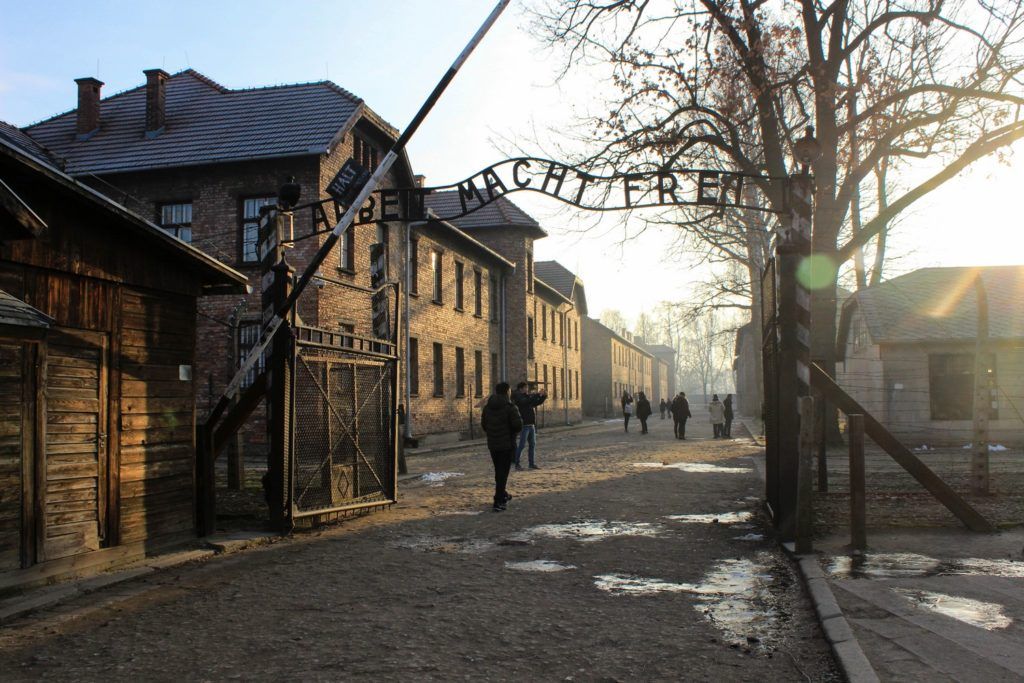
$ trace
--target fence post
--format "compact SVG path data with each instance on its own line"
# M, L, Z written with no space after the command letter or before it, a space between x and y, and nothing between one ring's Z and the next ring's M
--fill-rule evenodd
M815 400L809 396L801 396L799 400L800 427L799 438L799 458L797 478L796 552L801 554L812 553L813 515L812 467L814 458L815 440Z
M971 491L977 495L986 495L990 492L988 446L990 438L989 429L990 414L992 406L992 395L990 383L991 371L989 345L989 320L987 295L982 278L979 273L974 282L977 300L977 323L974 370L973 431L973 449L971 465Z
M851 548L862 551L866 549L866 495L864 445L864 416L860 414L849 414L847 418L847 435L849 446L849 472L850 518Z
M290 462L291 407L290 403L291 383L292 328L287 320L278 331L268 349L269 355L267 360L268 396L267 404L268 416L267 423L269 447L266 479L264 485L271 524L278 529L285 529L285 519L290 516L290 510L286 510L286 504L291 504L285 493L285 472ZM291 290L295 270L283 258L271 269L274 277L271 288L272 310L280 310Z

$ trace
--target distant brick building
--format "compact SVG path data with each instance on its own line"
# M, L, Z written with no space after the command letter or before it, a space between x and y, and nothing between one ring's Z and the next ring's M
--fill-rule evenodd
M594 319L584 316L582 320L583 354L583 410L586 415L616 415L619 411L621 397L624 391L634 396L642 390L649 398L653 395L654 369L655 357L627 335L617 333Z

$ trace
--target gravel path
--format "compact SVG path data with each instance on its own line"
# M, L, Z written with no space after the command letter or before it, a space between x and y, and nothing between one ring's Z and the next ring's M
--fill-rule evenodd
M797 577L766 532L758 513L759 482L752 464L762 451L747 440L711 441L709 425L693 419L688 442L673 440L670 422L654 418L650 435L624 434L618 421L539 438L539 471L513 472L509 489L516 496L505 513L490 512L491 474L488 456L472 448L413 458L409 465L415 473L460 473L406 481L397 507L247 552L160 572L31 616L0 631L0 679L117 680L384 680L840 680Z

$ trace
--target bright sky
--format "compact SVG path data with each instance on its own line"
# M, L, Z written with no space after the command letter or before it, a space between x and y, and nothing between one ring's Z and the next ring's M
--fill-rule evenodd
M143 68L162 67L171 73L190 66L230 88L331 79L360 96L393 125L402 128L492 7L488 0L397 0L367 3L346 2L180 1L173 4L118 1L84 3L57 0L7 5L0 31L0 119L22 126L76 106L75 77L99 76L106 96L144 83ZM426 174L428 185L457 181L504 157L510 141L557 140L550 130L572 130L573 116L599 106L593 95L600 87L600 75L578 73L554 87L556 59L543 52L527 31L519 3L515 1L467 64L409 146L415 171ZM892 238L894 252L911 254L894 266L901 272L925 265L1024 264L1024 241L1019 196L1024 184L1024 162L1013 166L986 163L918 203ZM685 300L702 271L684 263L665 263L662 252L669 235L649 232L621 243L623 231L609 222L581 239L578 219L552 199L524 192L512 199L541 221L551 236L537 244L537 260L557 259L584 278L593 315L613 307L632 317L664 300Z

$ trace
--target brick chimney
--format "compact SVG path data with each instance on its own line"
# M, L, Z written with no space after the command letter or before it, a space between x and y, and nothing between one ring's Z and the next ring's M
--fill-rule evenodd
M74 79L78 86L78 100L76 132L79 139L87 139L98 130L100 123L100 91L104 83L92 77Z
M162 69L149 69L144 71L146 78L146 112L145 129L147 137L155 137L161 133L165 124L165 99L166 81L170 75Z
M425 175L419 174L415 174L413 177L416 188L423 188L425 185Z

